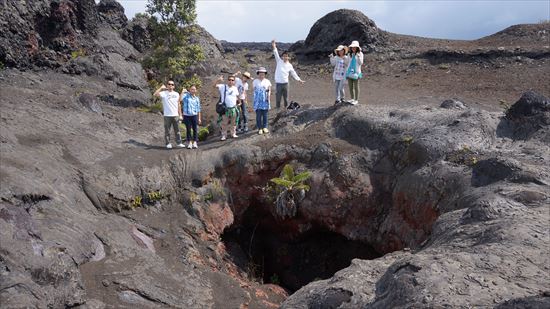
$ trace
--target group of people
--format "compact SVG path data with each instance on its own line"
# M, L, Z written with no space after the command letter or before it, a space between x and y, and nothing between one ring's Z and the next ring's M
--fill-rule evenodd
M170 130L173 129L175 134L177 147L193 149L198 148L198 127L201 123L201 104L197 92L197 88L194 84L188 90L184 88L181 93L176 92L174 81L170 80L167 87L163 85L155 91L154 95L161 98L163 105L165 138L166 148L171 149L170 136ZM223 112L218 114L217 124L220 128L222 141L229 137L238 138L237 133L244 133L249 131L248 122L248 82L253 78L249 72L240 73L240 71L228 76L225 84L223 75L214 81L213 86L219 94L219 100L225 107ZM347 102L354 105L358 103L359 93L359 85L358 81L362 78L361 67L363 63L363 54L359 45L358 41L353 41L348 47L343 45L338 46L330 56L330 63L334 66L333 79L335 85L336 103L344 102L344 84L348 82L351 99ZM267 77L267 71L265 67L259 67L256 71L257 77L252 81L253 91L253 99L252 108L256 114L256 127L259 134L268 134L268 112L271 108L272 83ZM282 100L285 108L289 106L288 97L288 85L290 76L301 83L306 82L299 77L290 61L289 53L285 51L279 56L275 40L272 43L273 52L276 62L275 78L276 94L276 108L280 109ZM187 145L183 144L178 124L180 118L186 126L186 139ZM227 127L223 124L225 116Z

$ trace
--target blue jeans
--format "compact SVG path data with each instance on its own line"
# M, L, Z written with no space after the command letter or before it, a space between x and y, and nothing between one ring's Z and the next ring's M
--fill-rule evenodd
M198 140L198 115L190 116L184 115L184 123L186 127L186 138L187 142L191 141L191 130L193 130L193 139L196 143Z
M267 128L268 124L268 110L266 109L257 109L256 112L256 123L257 129L260 129Z

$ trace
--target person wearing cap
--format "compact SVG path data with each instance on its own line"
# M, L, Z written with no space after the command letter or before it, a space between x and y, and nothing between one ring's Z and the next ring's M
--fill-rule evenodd
M273 53L276 60L275 82L276 84L276 106L279 110L282 97L284 99L284 103L285 109L288 105L288 92L289 74L296 80L302 83L306 82L298 76L289 60L290 58L288 52L284 51L282 54L282 60L278 53L275 40L272 40Z
M258 76L253 82L253 90L254 96L253 107L256 113L256 124L259 134L265 134L269 133L268 127L268 112L270 108L271 83L266 77L267 71L264 67L260 67L256 72Z
M346 72L346 78L349 86L350 94L351 98L349 102L354 105L358 104L359 92L359 81L362 77L361 68L362 63L363 65L363 54L360 46L358 41L351 41L353 42L349 45L350 51L349 55L350 59Z
M180 94L175 90L175 84L173 80L169 80L166 87L164 84L155 91L153 95L161 98L163 108L165 140L165 145L167 149L172 149L172 145L170 142L170 129L173 128L176 139L177 147L182 148L185 146L182 143L180 130L179 129L179 124L178 122L181 117Z
M226 107L225 115L228 119L227 123L232 129L231 136L234 138L238 137L236 133L236 128L239 118L239 113L237 107L238 89L235 85L236 80L234 75L229 75L227 79L227 84L223 84L223 76L220 76L214 83L214 87L219 91L220 97L223 101ZM221 141L226 140L226 131L223 125L223 113L218 116L217 124L220 126L221 134Z
M335 93L336 97L335 104L343 102L345 93L344 90L344 86L346 79L345 75L349 62L349 56L346 55L348 51L347 47L343 45L339 45L334 51L334 53L329 55L330 60L330 64L334 66L333 79L335 86ZM334 54L337 56L335 58Z
M248 72L241 73L239 70L235 75L241 75L242 79L236 76L236 85L239 90L238 103L239 108L240 106L240 114L238 126L237 130L239 133L243 133L248 132L249 129L247 124L248 120L247 101L247 92L249 88L248 80L251 80L251 74Z

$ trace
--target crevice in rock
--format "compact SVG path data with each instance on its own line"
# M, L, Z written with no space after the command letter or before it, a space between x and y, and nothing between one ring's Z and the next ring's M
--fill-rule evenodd
M228 227L222 235L222 239L233 262L247 273L248 277L259 282L277 284L293 292L313 281L330 278L339 270L349 266L353 258L366 259L372 259L382 256L368 244L360 241L349 240L340 234L330 231L324 227L309 223L299 217L283 221L275 217L263 207L256 205L252 205L244 212L241 222ZM308 225L308 231L302 234L296 232L303 225Z

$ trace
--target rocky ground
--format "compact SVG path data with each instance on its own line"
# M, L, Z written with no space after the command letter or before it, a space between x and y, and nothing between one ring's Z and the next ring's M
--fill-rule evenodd
M68 35L41 41L52 44L36 53L36 60L0 70L0 302L3 307L155 308L276 308L498 307L498 308L546 308L550 303L550 93L549 78L548 24L519 25L478 41L456 42L383 33L365 47L373 52L366 55L366 78L361 82L361 105L333 105L330 69L322 59L301 58L300 43L294 47L298 72L307 84L291 84L291 97L304 107L294 112L270 111L272 134L261 136L252 132L221 143L215 133L196 150L165 150L162 144L162 115L142 111L138 106L149 104L150 94L138 60L148 38L134 34L147 28L138 21L125 22L115 1L102 1L95 16L88 5L58 7L42 1L20 9L20 29L36 9L43 14L51 9L61 21L65 17L89 22L69 22L59 33ZM264 190L270 179L279 175L283 166L291 163L299 171L312 171L311 188L299 205L297 216L281 221ZM262 43L257 50L234 43L225 52L223 44L209 44L204 34L198 44L217 47L208 52L215 61L197 65L207 85L215 73L254 69L258 64L273 72L273 59ZM71 58L59 46L79 44L83 39L73 35L70 27L82 28L73 33L92 37L82 47L95 51ZM200 89L207 120L213 120L214 91ZM3 59L17 62L20 52L2 50ZM4 32L0 38L11 42L17 31ZM360 17L361 24L376 27Z

